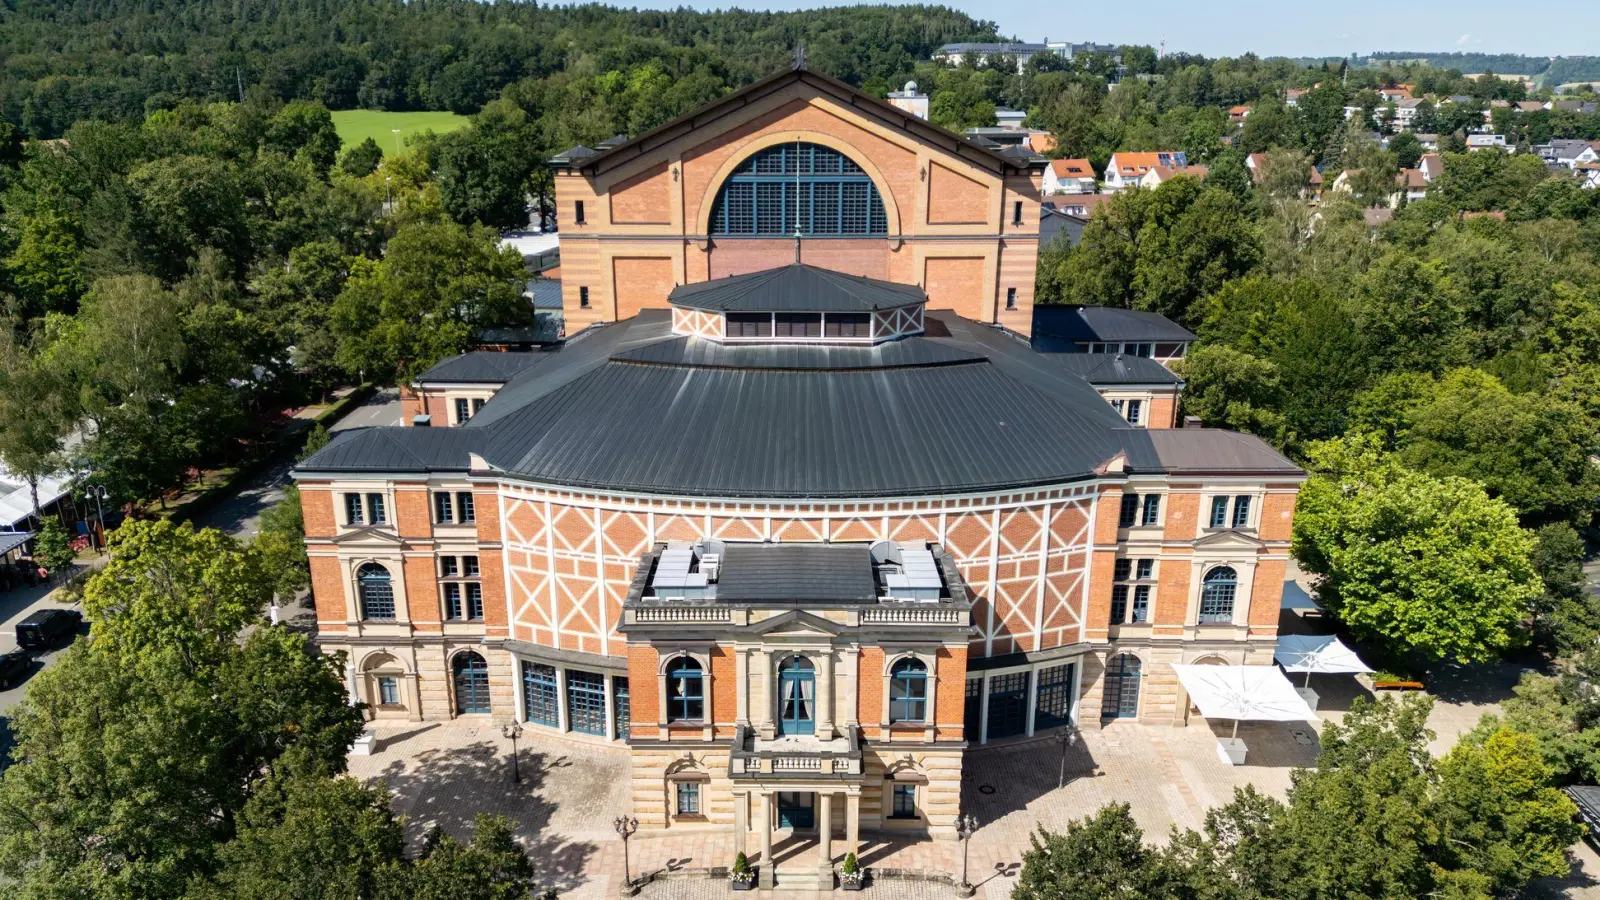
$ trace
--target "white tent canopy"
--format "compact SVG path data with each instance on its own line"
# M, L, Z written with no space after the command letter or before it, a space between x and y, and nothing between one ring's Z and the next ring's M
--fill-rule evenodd
M1275 659L1285 671L1313 673L1367 673L1375 671L1368 666L1348 647L1333 635L1308 636L1304 635L1288 635L1280 637L1275 652Z
M1238 721L1319 721L1315 713L1276 666L1219 666L1174 664L1172 667L1194 704L1207 719L1233 719L1236 733Z

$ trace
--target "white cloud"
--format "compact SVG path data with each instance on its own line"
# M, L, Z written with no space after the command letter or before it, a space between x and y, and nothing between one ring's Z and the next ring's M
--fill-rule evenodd
M1464 46L1469 43L1471 36L1470 34L1462 34L1455 43L1459 46Z

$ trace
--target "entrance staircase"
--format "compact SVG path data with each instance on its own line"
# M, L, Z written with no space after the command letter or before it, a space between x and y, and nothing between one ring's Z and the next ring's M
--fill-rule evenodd
M832 871L825 872L818 866L791 862L778 865L774 872L776 891L830 891L834 889Z

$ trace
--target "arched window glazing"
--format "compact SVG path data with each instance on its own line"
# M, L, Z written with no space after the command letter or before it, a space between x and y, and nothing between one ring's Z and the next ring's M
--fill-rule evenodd
M704 711L703 671L699 662L689 657L679 657L671 662L667 671L667 700L668 722L703 720Z
M891 669L889 714L891 723L906 722L918 723L926 721L927 683L927 673L925 663L913 658L907 658L896 662Z
M365 620L395 620L395 602L391 577L387 569L377 563L368 563L360 567L357 573L357 584L361 618Z
M723 183L714 202L710 228L713 235L883 235L889 230L883 201L870 177L853 160L833 149L810 143L799 142L772 146L749 157Z
M1203 577L1199 617L1200 624L1226 624L1232 622L1237 584L1237 576L1232 568L1224 566L1212 569Z

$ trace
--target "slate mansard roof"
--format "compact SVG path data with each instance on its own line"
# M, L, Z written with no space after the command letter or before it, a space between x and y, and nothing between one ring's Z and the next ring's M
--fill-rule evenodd
M298 474L463 472L478 458L492 475L575 488L677 496L792 499L903 497L978 492L1059 484L1092 478L1119 455L1133 472L1186 471L1296 474L1299 470L1255 437L1196 429L1153 431L1128 426L1085 378L1109 379L1120 369L1129 384L1176 378L1149 360L1108 356L1091 361L1112 375L1097 375L1072 354L1037 353L1017 336L943 312L929 312L925 334L871 346L780 344L733 346L671 333L669 310L650 310L623 322L591 329L560 347L525 355L527 364L462 428L373 428L342 433L298 469Z
M1111 307L1038 305L1034 307L1033 330L1035 348L1058 349L1052 342L1078 343L1083 342L1192 342L1198 339L1196 335L1159 314Z

